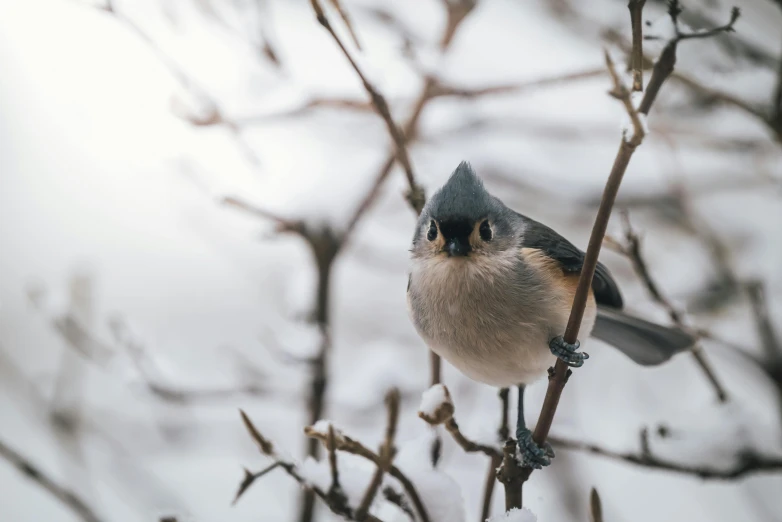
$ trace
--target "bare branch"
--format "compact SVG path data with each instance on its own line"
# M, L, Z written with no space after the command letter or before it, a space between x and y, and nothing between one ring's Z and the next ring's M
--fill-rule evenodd
M333 28L326 16L318 0L311 0L311 4L316 15L318 21L330 34L360 79L373 104L384 121L396 147L396 156L405 171L410 189L408 197L416 212L420 214L425 200L423 188L417 184L406 146L405 140L402 133L393 120L385 98L367 78Z
M666 460L656 456L647 448L639 454L629 452L623 453L601 447L597 445L556 437L550 437L549 440L553 446L563 449L585 452L604 457L613 459L648 468L675 473L696 476L705 480L736 480L751 474L767 472L782 472L782 458L764 456L751 450L739 451L736 456L736 462L733 466L724 469L708 466L698 466L686 465Z
M590 502L589 506L591 522L603 522L602 502L596 488L593 487L590 492Z
M673 72L676 61L676 53L679 42L686 39L710 37L720 33L733 31L733 27L741 12L734 7L728 24L706 31L695 33L683 33L679 30L678 21L678 16L681 11L678 2L674 0L669 3L669 14L674 24L676 35L667 43L653 68L652 76L647 87L647 91L638 109L640 113L647 114L664 82Z
M628 5L630 13L631 21L633 49L631 55L631 65L633 76L633 82L632 91L643 91L643 59L642 14L646 0L629 0Z
M757 281L753 281L746 285L746 289L750 302L758 331L767 361L779 364L782 360L782 342L777 335L770 317L763 284Z
M258 479L280 466L280 462L275 462L258 472L251 472L245 468L244 470L245 474L244 478L240 484L232 504L233 506L249 487Z
M486 478L484 484L484 492L483 499L480 522L486 521L490 515L492 499L495 485L497 481L497 470L502 462L502 458L498 456L494 456L489 461L489 463Z
M418 412L419 417L432 426L437 426L442 424L464 451L470 453L477 452L481 452L491 457L501 456L501 451L497 448L474 442L463 435L460 430L453 416L455 409L448 388L442 384L435 384L424 394L424 400ZM433 392L439 394L435 397L441 400L438 404L431 406L424 407L424 403L430 401L425 395Z
M335 441L337 450L357 455L370 461L379 467L381 464L381 457L376 453L359 442L342 433L337 430L335 433ZM406 494L413 503L416 511L421 522L430 522L426 509L411 480L398 468L392 464L388 469L388 473L400 483L404 489ZM304 427L304 431L307 436L325 443L328 436L314 426Z
M528 468L522 468L519 464L517 457L517 444L515 440L510 439L505 442L503 447L501 465L497 472L497 480L503 484L505 491L505 507L506 511L512 508L520 508L522 504L522 486L528 475Z
M262 454L271 458L276 466L283 469L305 489L312 491L314 495L322 499L331 511L350 520L360 520L354 517L354 512L347 503L345 495L332 495L307 481L301 474L294 463L283 458L278 455L272 443L262 435L249 418L244 411L240 410L242 420L251 437L255 442ZM240 487L240 493L237 498L246 491L255 479L250 479L252 474L245 470L245 475ZM377 518L368 514L363 520L369 522L381 522ZM262 475L275 468L269 467L256 475ZM244 483L249 481L249 485ZM241 485L245 485L242 490Z
M606 52L606 62L614 84L613 94L622 100L633 124L634 130L632 137L628 140L625 134L622 138L621 143L604 190L583 263L570 315L564 337L565 342L576 343L606 229L619 188L631 158L644 136L644 130L638 113L647 114L662 84L672 71L675 60L676 43L669 43L655 67L640 108L636 111L633 106L629 91L621 81L612 64L610 57ZM533 438L537 444L542 445L546 440L564 387L571 372L563 361L558 359L550 376L547 391ZM521 486L517 496L515 491L510 492L510 507L521 507ZM528 479L532 472L532 468L525 468L521 483ZM515 477L510 476L506 486L506 501L508 498L508 483L513 483ZM731 25L738 15L734 13L731 19ZM676 25L675 15L671 14L673 20ZM658 67L664 61L664 66ZM511 472L506 469L506 475Z
M632 228L627 211L622 213L624 223L626 244L622 247L622 251L629 257L638 276L644 283L654 301L664 308L673 322L679 327L685 330L692 330L686 322L684 312L676 307L661 291L657 283L652 277L641 251L641 242L639 237ZM714 389L718 399L722 403L727 402L728 396L724 387L718 379L708 358L700 345L696 344L691 349L692 355Z
M357 49L361 51L362 48L352 23L352 21L347 12L341 4L340 0L329 0L333 7L337 10L345 25Z
M388 411L387 425L384 442L380 449L379 458L379 462L376 470L361 502L356 510L356 518L359 520L365 520L369 509L377 493L382 482L383 476L390 467L396 452L394 444L399 412L399 390L393 389L386 395L386 403Z
M74 492L64 486L57 483L41 469L8 445L0 439L0 456L10 463L24 476L40 487L71 511L77 517L85 522L102 522L102 520L86 502Z

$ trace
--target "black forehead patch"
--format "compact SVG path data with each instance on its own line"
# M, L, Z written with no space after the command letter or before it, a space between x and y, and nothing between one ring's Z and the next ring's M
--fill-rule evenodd
M430 215L440 222L457 221L463 221L470 222L470 227L476 221L496 210L497 202L485 189L482 182L468 162L462 162L456 169L442 188L430 199Z
M439 222L439 228L444 238L448 239L453 238L466 238L473 232L473 222L463 219L450 219Z

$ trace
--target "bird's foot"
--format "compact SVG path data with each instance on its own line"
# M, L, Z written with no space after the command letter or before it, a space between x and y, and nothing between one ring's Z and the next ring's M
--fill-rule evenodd
M519 457L520 462L522 466L538 469L550 465L551 460L554 456L554 452L551 446L548 442L544 443L543 447L539 446L532 438L532 432L526 428L520 428L516 433Z
M573 344L565 342L562 336L557 336L551 340L549 346L552 353L568 365L572 367L581 367L589 356L586 352L578 352L581 343L577 341Z

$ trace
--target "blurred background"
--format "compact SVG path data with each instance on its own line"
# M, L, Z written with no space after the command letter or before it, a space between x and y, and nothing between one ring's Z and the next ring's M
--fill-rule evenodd
M191 521L301 520L301 487L279 470L261 479L232 507L243 466L255 471L265 465L237 415L241 407L282 451L300 460L309 451L302 427L326 417L374 449L383 438L385 392L395 385L403 397L397 444L426 447L433 434L414 412L429 382L428 353L407 318L405 296L409 244L416 217L405 201L406 177L392 159L392 142L353 70L304 0L114 0L111 4L62 0L0 0L0 452L1 521L151 521L168 515ZM689 353L659 368L640 368L597 341L587 342L592 358L566 388L551 434L637 455L644 428L653 455L687 466L732 470L747 452L779 458L782 453L782 249L779 238L782 227L782 4L777 0L689 0L681 24L694 30L725 24L735 2L743 11L733 33L681 43L675 71L649 117L650 134L630 164L617 204L629 213L652 276L691 326L703 330L702 350L715 374L711 381ZM623 108L609 96L602 48L621 56L631 42L627 1L480 0L458 25L448 24L463 3L434 0L342 0L361 51L332 3L325 1L328 17L372 81L387 97L395 120L408 131L413 170L430 195L463 159L471 162L492 192L518 211L545 222L585 249L599 199L622 133ZM710 480L561 448L552 466L525 485L525 503L542 521L586 521L590 487L600 491L606 520L774 521L782 511L782 471L753 472L727 480ZM440 494L452 510L440 520L479 520L488 458L464 452L446 436L438 466ZM461 429L476 440L495 439L501 413L496 390L470 381L445 364L443 379L452 392ZM629 310L661 322L671 322L624 255L606 247L600 257L620 281ZM316 243L339 247L324 288L312 247L296 233L278 233L278 222L221 202L232 196L287 221L305 224ZM671 36L664 1L646 1L646 35ZM534 422L545 392L545 381L527 390L528 422ZM353 224L355 211L386 169L387 177L361 218ZM616 244L626 242L620 213L616 211L608 230ZM95 518L78 513L62 488L78 496ZM649 40L644 49L653 60L663 43ZM318 504L314 520L339 520ZM500 488L492 512L504 507Z

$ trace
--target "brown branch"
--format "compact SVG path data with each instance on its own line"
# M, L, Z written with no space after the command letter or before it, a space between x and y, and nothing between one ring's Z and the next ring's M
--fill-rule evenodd
M664 81L672 73L675 60L676 44L669 44L654 69L639 110L634 109L629 90L621 80L608 53L605 54L606 64L614 84L611 94L622 101L633 124L633 135L628 139L626 131L623 136L610 174L606 184L585 255L570 315L564 337L565 342L574 344L577 340L605 232L620 185L631 158L636 149L642 142L645 134L639 113L647 114ZM571 372L563 361L558 359L549 380L547 391L537 425L533 434L534 441L541 446L546 441L564 387ZM512 490L508 507L521 507L521 487L519 486L518 495ZM671 6L671 18L676 22L678 3L674 1ZM521 483L527 480L532 472L532 468L525 468ZM730 28L736 19L738 14L735 10L731 16ZM506 485L506 492L509 484L515 484L515 479L511 476ZM658 67L664 60L664 64Z
M400 397L398 389L393 389L386 395L386 403L388 412L387 417L387 426L383 445L381 446L379 454L379 460L376 470L361 502L356 511L356 516L357 520L362 521L366 519L369 508L377 493L382 482L383 476L390 467L396 452L394 445L394 440L396 432L399 413L399 403ZM333 435L333 428L331 432Z
M772 114L769 120L770 125L777 131L780 141L782 141L782 59L780 59L778 67L776 84L772 100Z
M531 471L527 468L522 468L519 464L517 457L517 444L515 440L510 439L505 442L503 449L501 464L497 472L497 480L503 484L505 491L505 511L515 508L521 508L522 504L522 486Z
M432 413L419 409L418 416L432 426L444 425L445 429L449 432L457 444L467 453L481 452L491 457L500 457L501 453L498 448L474 442L463 435L460 430L458 425L453 416L455 409L448 388L443 384L435 384L429 390L434 390L441 389L443 397L441 402L435 407Z
M629 140L623 135L613 167L606 185L585 256L570 316L564 337L565 342L573 344L577 341L579 331L596 266L600 249L617 193L628 164L636 147L641 143L645 134L638 114L633 107L629 90L622 82L607 51L605 55L607 66L614 84L612 94L622 101L633 123L634 132ZM542 410L533 437L538 444L544 443L552 422L561 394L569 374L566 363L558 359L550 379ZM652 91L648 89L645 96L649 96Z
M0 439L0 455L11 464L25 477L43 489L77 517L85 522L102 522L102 520L86 502L74 492L64 486L59 484L36 465L8 445Z
M782 360L782 342L778 337L773 326L770 316L764 288L763 284L757 281L753 281L746 284L746 289L756 323L756 328L758 332L765 355L766 360L772 362Z
M359 442L342 433L337 430L335 433L335 441L337 450L353 454L361 457L372 462L377 466L381 466L381 457L376 453ZM429 522L428 514L424 505L412 481L398 468L392 463L388 469L388 473L400 483L413 504L418 515L420 522ZM321 431L317 430L315 426L304 427L304 431L307 436L325 443L328 437Z
M677 48L680 41L689 39L710 37L721 33L733 31L733 27L741 12L735 6L731 12L730 21L726 24L708 31L693 33L683 33L679 30L678 17L681 11L678 1L674 0L669 3L669 15L673 21L676 33L674 37L667 43L653 68L652 76L647 87L647 91L638 109L640 113L647 114L655 100L663 83L673 72L676 61Z
M280 462L275 462L262 470L254 473L245 468L244 470L245 474L244 478L240 484L232 504L233 506L249 487L258 479L264 476L275 469L280 466Z
M331 484L328 493L331 496L340 495L344 496L340 485L339 476L334 428L332 424L329 425L326 443L328 453L328 457L331 476Z
M325 14L318 0L311 0L311 4L316 15L318 21L330 34L358 76L377 111L383 119L396 147L396 158L404 169L410 189L407 197L418 215L422 209L425 199L423 188L417 184L406 146L404 136L393 120L386 99L379 91L367 78L333 28Z
M633 45L630 65L632 69L633 79L632 91L643 91L643 56L642 17L642 13L646 0L628 0L628 8L630 12Z
M347 503L347 499L344 494L332 494L325 492L317 486L309 482L303 477L294 463L279 456L272 443L261 434L244 411L240 409L240 414L243 422L251 437L256 444L261 453L272 459L276 465L284 470L305 489L312 491L314 495L322 499L332 512L349 520L360 521L355 517L354 512ZM244 488L237 494L235 503L254 481L251 477L257 475L262 475L274 468L269 467L265 470L254 475L245 471L245 477L242 482ZM375 516L367 515L362 520L366 522L381 522ZM249 479L249 484L245 484Z
M497 470L502 462L502 457L495 456L490 459L484 486L484 491L480 521L481 522L486 521L490 515L492 499L495 485L497 481Z
M353 25L352 20L346 11L341 4L340 0L329 0L332 5L339 14L343 21L357 49L361 52L362 48Z
M752 450L739 451L736 456L736 463L731 467L722 469L715 467L686 465L666 460L656 456L650 451L646 443L640 453L620 452L604 448L598 445L575 441L559 437L550 437L549 440L553 446L562 449L584 452L652 469L687 475L692 475L705 480L736 480L748 475L766 472L782 472L782 458L764 456Z
M590 492L590 502L589 506L590 516L591 522L603 522L603 516L602 503L599 495L595 487L593 487Z
M627 213L622 213L624 223L626 244L622 249L632 262L635 272L644 283L653 300L665 309L671 319L676 325L684 330L692 330L685 320L684 312L676 307L661 291L657 283L652 277L647 264L641 252L641 242L639 237L633 229ZM728 401L728 394L716 375L710 361L700 345L696 344L691 349L694 358L715 391L719 402L724 403Z

